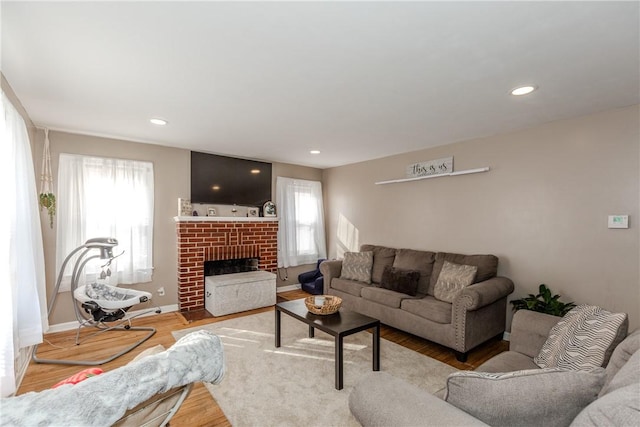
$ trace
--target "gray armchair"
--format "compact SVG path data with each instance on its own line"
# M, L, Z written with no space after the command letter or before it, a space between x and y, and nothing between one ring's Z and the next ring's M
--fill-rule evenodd
M445 389L433 394L384 372L372 372L353 388L349 398L350 411L362 426L484 426L488 425L555 426L624 426L637 425L640 418L640 330L635 331L620 343L618 339L626 335L627 322L620 326L616 338L611 345L612 353L606 367L590 370L540 369L533 361L547 339L549 331L561 318L531 311L521 310L515 314L512 325L510 350L494 357L472 372L464 373L463 377L449 376Z

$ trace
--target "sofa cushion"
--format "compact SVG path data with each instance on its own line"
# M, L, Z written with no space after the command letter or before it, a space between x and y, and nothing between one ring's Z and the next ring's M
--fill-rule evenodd
M623 340L620 344L617 345L606 367L606 372L607 378L605 382L605 388L622 367L628 362L632 355L640 350L640 329L637 329Z
M429 425L443 427L456 427L487 426L485 424L466 413L448 404L437 397L429 393L423 388L405 381L386 372L372 372L363 378L353 389L348 400L350 410L358 423L345 419L343 425L382 426L422 426ZM318 425L323 425L319 415Z
M364 288L371 287L371 285L366 284L362 282L358 282L339 278L333 278L331 282L331 288L335 289L354 296L361 297L361 290Z
M419 278L420 278L420 272L415 270L404 270L390 266L386 266L383 273L380 285L383 288L410 295L415 296L417 291Z
M603 396L616 390L630 385L635 384L640 392L640 351L636 351L631 357L626 364L620 368L616 375L607 383L606 382L599 394L599 396ZM640 395L638 395L638 402L640 406Z
M637 426L640 418L640 385L636 383L614 391L594 401L578 414L570 426L578 427L624 426Z
M605 377L604 369L600 368L590 371L564 370L553 368L528 370L505 373L486 373L470 371L463 371L449 375L447 382L446 401L492 426L568 426L580 411L596 399Z
M450 253L438 252L436 255L429 287L430 295L433 295L433 291L444 262L447 261L458 264L476 266L478 269L473 283L476 283L484 281L497 276L498 258L493 255L467 255Z
M400 308L401 303L405 298L413 298L406 294L401 293L386 289L372 286L361 289L361 294L362 298L371 301L393 308Z
M361 252L369 251L373 252L373 261L371 277L372 282L376 284L381 283L382 276L385 266L392 266L396 255L396 249L383 246L365 244L361 246Z
M534 358L534 362L542 368L551 367L558 367L568 369L589 369L597 367L606 366L607 360L607 355L610 355L617 344L616 340L620 336L619 328L624 327L626 332L626 313L611 313L597 306L581 305L574 308L563 317L551 330L548 337L538 355Z
M452 303L458 294L466 287L472 284L477 272L477 266L462 265L444 261L440 274L434 288L434 296L440 300Z
M422 295L427 295L428 291L430 278L432 274L433 267L435 259L435 252L406 249L397 249L396 256L393 265L396 268L408 270L416 270L420 272L420 278L418 284L417 294Z
M431 296L427 296L419 299L406 299L402 301L401 308L405 311L440 324L450 324L452 317L452 304L438 300Z
M515 351L505 351L491 358L476 368L475 370L481 372L491 372L495 373L517 371L523 370L540 369L533 361L531 357Z
M363 252L346 252L343 260L340 279L353 280L366 283L371 283L371 274L373 262L373 252L369 251Z

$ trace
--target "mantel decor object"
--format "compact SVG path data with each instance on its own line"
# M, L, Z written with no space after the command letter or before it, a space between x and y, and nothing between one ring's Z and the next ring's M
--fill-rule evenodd
M263 209L263 213L264 217L275 217L276 215L276 206L272 201L268 201L264 204Z
M191 216L193 211L191 200L188 199L178 198L178 216Z

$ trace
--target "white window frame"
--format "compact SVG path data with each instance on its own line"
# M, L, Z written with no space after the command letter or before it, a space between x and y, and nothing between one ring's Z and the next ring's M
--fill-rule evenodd
M68 254L89 239L99 237L115 237L119 243L113 250L116 255L124 251L109 267L109 284L132 284L152 281L153 263L154 185L153 166L152 162L62 153L59 159L56 259L57 275ZM86 264L83 283L95 281L103 270L104 261L98 259ZM72 261L66 269L60 291L69 291Z
M318 259L326 258L326 251L322 189L321 182L283 177L277 177L276 184L276 200L278 204L279 227L278 232L278 267L284 268L308 264L315 264Z

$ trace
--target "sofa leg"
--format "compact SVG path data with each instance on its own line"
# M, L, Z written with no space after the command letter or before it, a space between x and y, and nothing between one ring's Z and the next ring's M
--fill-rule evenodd
M454 351L455 355L457 361L462 362L466 362L467 360L468 352L462 352Z

